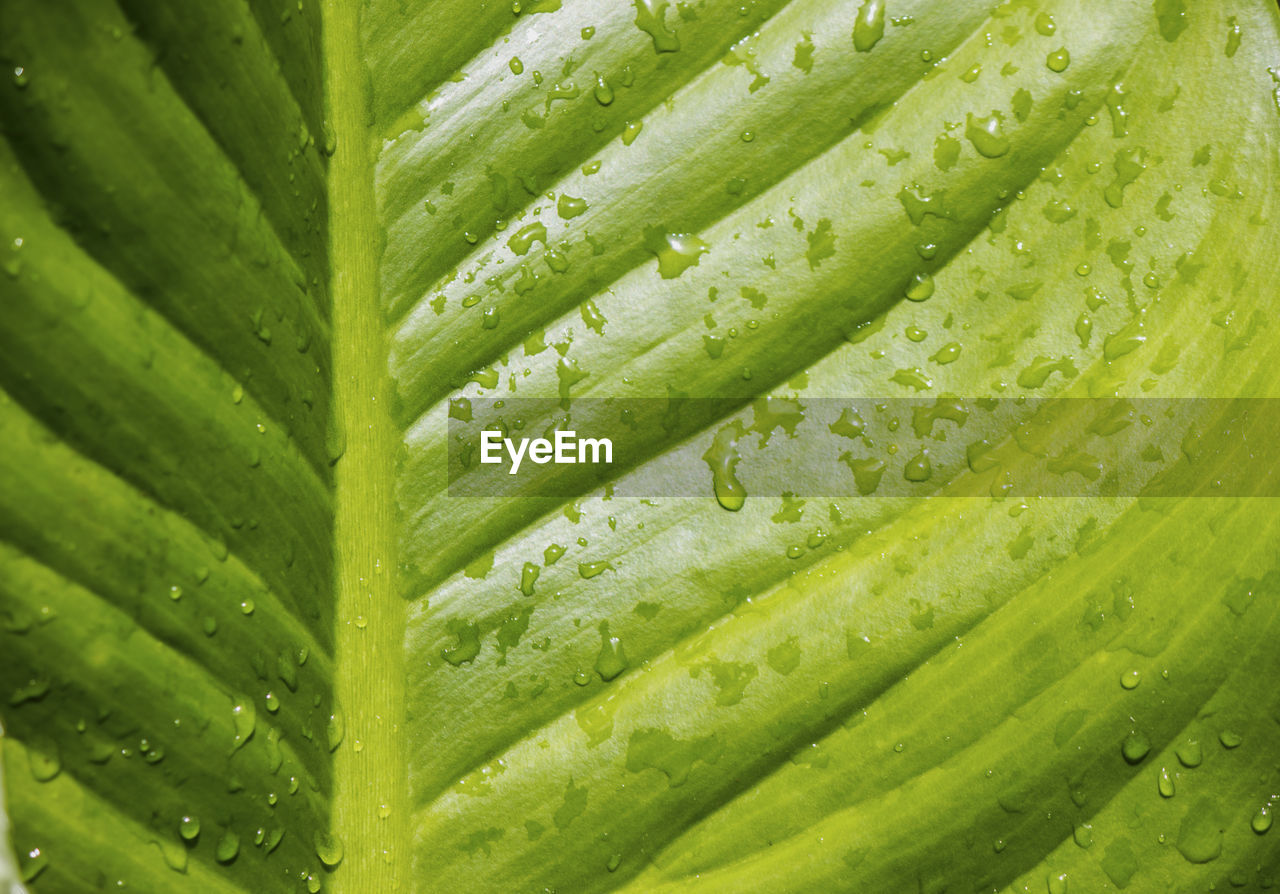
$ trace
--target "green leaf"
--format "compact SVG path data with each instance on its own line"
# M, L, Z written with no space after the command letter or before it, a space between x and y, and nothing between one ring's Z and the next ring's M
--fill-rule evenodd
M1273 459L1280 161L1280 14L1272 3L819 2L392 2L0 2L0 786L1 888L14 873L29 891L625 891L1262 890L1276 883L1280 546ZM537 496L453 495L449 425L486 417L498 399L536 433L571 411L579 432L612 437L631 452L600 481L537 465ZM768 458L835 437L844 496L760 484ZM660 409L632 428L607 398ZM1039 468L1066 490L1008 491Z

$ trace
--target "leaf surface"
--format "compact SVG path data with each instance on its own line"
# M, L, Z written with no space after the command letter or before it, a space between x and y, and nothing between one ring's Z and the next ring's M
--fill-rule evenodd
M31 891L143 890L822 891L1065 890L1185 891L1274 885L1278 615L1276 483L1265 462L1280 345L1274 335L1280 123L1280 16L1272 3L784 2L470 4L211 2L189 10L151 1L0 3L0 261L0 700L5 808L20 878ZM449 422L488 402L526 397L573 405L578 429L640 445L604 486L540 497L452 496ZM880 399L848 446L850 471L876 472L856 497L757 492L734 504L699 458L731 440L744 469L781 444L813 441L824 400ZM710 409L637 434L593 399L708 400ZM1042 460L1077 496L1004 496L998 481ZM622 497L694 456L701 493ZM1121 430L1139 446L1098 474L1093 454ZM553 424L559 409L523 420L531 432Z

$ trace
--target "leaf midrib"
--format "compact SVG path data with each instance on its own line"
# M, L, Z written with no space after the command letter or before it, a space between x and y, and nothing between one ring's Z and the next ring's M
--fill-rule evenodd
M345 451L335 473L335 697L342 713L343 739L334 755L334 799L329 826L344 846L343 869L333 877L334 891L408 891L408 874L395 872L408 853L407 782L400 732L404 724L403 640L405 608L394 587L395 550L393 461L396 439L388 411L389 381L385 371L386 344L378 297L376 223L370 147L367 142L363 66L361 62L357 5L341 0L326 0L323 9L323 51L327 113L338 147L329 171L330 241L334 319L334 426Z

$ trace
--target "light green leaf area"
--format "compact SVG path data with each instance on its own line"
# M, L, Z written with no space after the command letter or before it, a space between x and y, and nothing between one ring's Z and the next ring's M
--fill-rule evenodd
M30 892L137 891L832 892L1265 890L1280 883L1280 689L1280 524L1273 477L1216 404L1177 397L1280 398L1276 287L1280 249L1280 12L1265 0L953 3L925 0L690 2L311 0L0 0L0 830L13 844L0 866ZM448 416L483 398L727 397L733 412L648 433L642 463L612 472L621 486L683 446L713 449L727 428L743 456L793 435L809 400L939 398L932 416L888 439L850 438L852 460L903 477L916 451L988 442L1015 471L1021 456L1054 457L1065 476L1080 473L1091 438L1146 425L1153 448L1126 460L1130 477L1183 476L1178 495L1120 495L1105 477L1085 496L1008 498L982 465L938 460L911 497L738 497L707 469L703 491L683 497L465 498L448 495ZM1050 419L984 412L983 398L1170 398L1155 417L1083 400ZM1214 494L1218 475L1245 469L1243 495ZM582 430L625 437L619 420L581 416Z

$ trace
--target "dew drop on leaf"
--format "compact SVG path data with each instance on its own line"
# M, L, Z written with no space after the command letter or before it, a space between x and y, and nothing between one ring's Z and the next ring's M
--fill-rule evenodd
M596 82L593 93L596 100L601 106L609 106L614 100L614 91L602 75L597 74L596 78Z
M49 865L49 857L38 847L33 847L20 853L18 858L20 876L23 882L29 883L34 881Z
M991 114L984 117L968 114L965 135L979 153L985 157L994 159L1004 156L1009 152L1011 145L1002 128L1002 114L993 110Z
M702 457L711 470L713 492L720 506L729 511L738 511L744 506L747 495L745 489L736 476L736 469L741 457L737 450L738 439L746 435L741 423L735 422L720 429L714 438L711 446Z
M656 53L677 52L680 48L680 43L677 35L667 29L664 20L668 4L667 0L634 0L636 11L635 25L652 38L653 48Z
M180 819L178 828L180 836L187 841L193 841L199 836L201 825L198 817L191 815L185 815Z
M647 226L644 231L643 239L646 249L658 258L658 273L664 279L676 278L689 268L698 265L702 256L710 250L710 246L696 235L689 233L672 233L658 226Z
M228 829L220 838L215 849L215 857L219 863L228 864L235 860L239 853L240 843L239 835Z
M1133 731L1124 740L1121 747L1122 753L1126 761L1131 764L1140 763L1150 751L1151 745L1149 738L1143 733L1139 731Z
M237 750L245 744L253 734L256 724L256 709L252 700L244 697L239 697L233 704L232 711L234 735L233 744L233 751Z
M903 476L908 482L919 483L929 480L932 475L932 466L927 450L922 450L904 464Z
M1189 738L1177 746L1175 753L1181 763L1188 768L1196 768L1201 764L1203 757L1202 745L1196 738Z
M932 275L927 272L919 272L912 277L904 296L912 301L922 302L930 298L935 293L935 284Z
M601 648L595 663L595 670L604 682L611 681L623 672L630 665L619 637L610 635L608 621L602 621L599 630L602 640Z
M601 560L591 562L579 563L578 567L579 575L584 579L591 579L601 574L607 570L612 570L613 567L608 561Z
M185 874L188 868L189 857L187 849L180 840L165 838L151 839L160 852L165 865L177 872Z
M882 37L885 31L885 0L864 0L857 12L852 36L854 42L855 50L859 52L869 52Z
M522 569L519 587L522 594L527 597L533 596L535 591L535 585L541 570L539 566L531 562L525 562Z
M36 738L29 743L27 749L28 765L33 778L38 782L49 782L58 776L62 768L62 762L58 746L52 739L44 738Z

